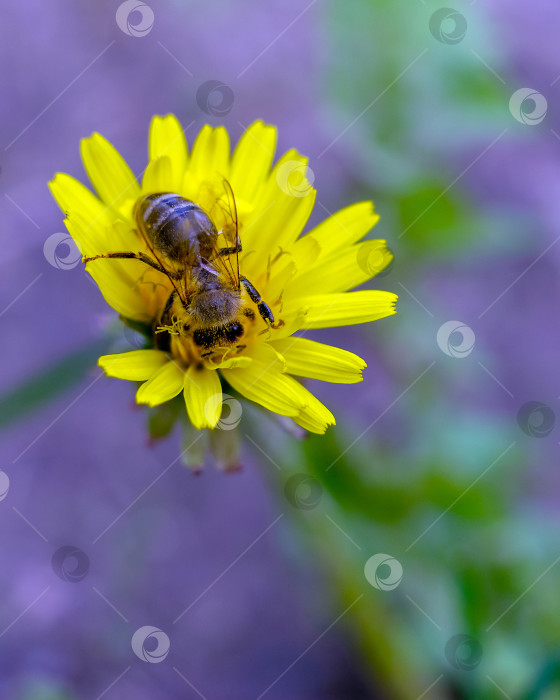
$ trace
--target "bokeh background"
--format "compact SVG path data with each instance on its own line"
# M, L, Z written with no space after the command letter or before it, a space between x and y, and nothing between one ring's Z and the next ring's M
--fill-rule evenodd
M224 699L551 699L560 697L560 572L557 367L560 248L560 56L557 33L560 7L554 0L495 0L445 3L426 0L277 0L112 2L13 0L2 4L0 53L2 60L0 322L2 328L0 506L0 696L1 700ZM369 286L399 293L398 315L366 326L314 335L363 355L369 366L362 385L311 385L337 416L338 425L325 436L298 441L247 405L242 412L242 473L222 474L209 461L203 474L195 477L180 460L180 435L149 441L146 410L135 408L130 384L101 378L94 361L100 352L134 347L62 238L62 218L45 185L57 170L85 179L79 156L79 139L98 130L114 143L139 175L146 164L147 129L153 113L176 113L191 142L203 123L226 124L234 142L250 122L259 117L279 127L279 152L295 147L308 156L319 195L312 224L351 202L373 198L382 218L372 235L388 239L395 263ZM145 640L133 649L133 634L148 625L160 630Z

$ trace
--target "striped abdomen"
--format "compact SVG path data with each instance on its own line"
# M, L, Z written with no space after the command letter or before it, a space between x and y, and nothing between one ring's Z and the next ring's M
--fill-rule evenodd
M145 234L156 250L171 260L192 266L200 264L201 258L207 261L211 260L216 246L217 230L207 214L196 204L177 194L169 193L154 193L144 197L137 202L134 214L138 226Z

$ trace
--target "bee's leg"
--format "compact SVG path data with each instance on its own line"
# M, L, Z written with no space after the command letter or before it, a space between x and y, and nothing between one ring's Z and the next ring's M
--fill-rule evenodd
M257 306L257 308L263 320L273 328L277 328L283 325L282 321L275 325L275 319L272 311L266 302L263 301L261 295L251 282L245 277L241 275L240 281L250 298Z
M156 349L166 352L170 352L171 348L171 332L173 323L170 312L177 295L175 289L170 295L159 318L159 326L157 320L154 320L153 326L154 334L154 345Z
M110 259L136 259L150 266L158 271L175 280L183 279L184 271L180 270L166 269L147 255L141 252L136 253L130 252L110 252L108 253L102 254L90 257L83 257L82 262L87 263L101 258Z
M242 247L240 239L238 235L237 240L237 245L226 248L221 249L219 252L219 256L225 256L232 255L238 253L242 251Z
M177 291L173 290L170 295L165 305L160 318L160 324L163 326L168 325L171 319L170 319L169 315L174 303L178 296Z

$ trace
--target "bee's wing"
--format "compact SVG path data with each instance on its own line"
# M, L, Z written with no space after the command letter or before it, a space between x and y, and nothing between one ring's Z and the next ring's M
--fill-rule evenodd
M218 226L218 236L213 252L212 266L228 281L232 288L239 289L239 251L240 243L237 211L234 194L230 184L225 178L223 179L225 194L216 197L208 213L213 222ZM225 249L230 249L235 252L224 254Z
M174 279L170 274L165 273L167 278L183 304L187 303L192 285L192 280L191 276L186 274L179 280ZM157 250L143 230L141 226L137 227L153 259L165 270L172 267L175 272L175 266L170 261L159 254ZM187 270L186 265L182 263L180 268Z

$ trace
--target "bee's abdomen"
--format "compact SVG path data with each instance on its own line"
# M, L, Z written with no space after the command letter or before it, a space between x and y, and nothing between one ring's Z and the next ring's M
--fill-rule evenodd
M135 209L135 215L137 223L153 243L156 249L161 252L170 259L187 261L194 265L200 256L206 257L212 252L211 238L217 234L215 227L206 213L195 203L177 194L171 193L158 193L148 195L137 202Z

